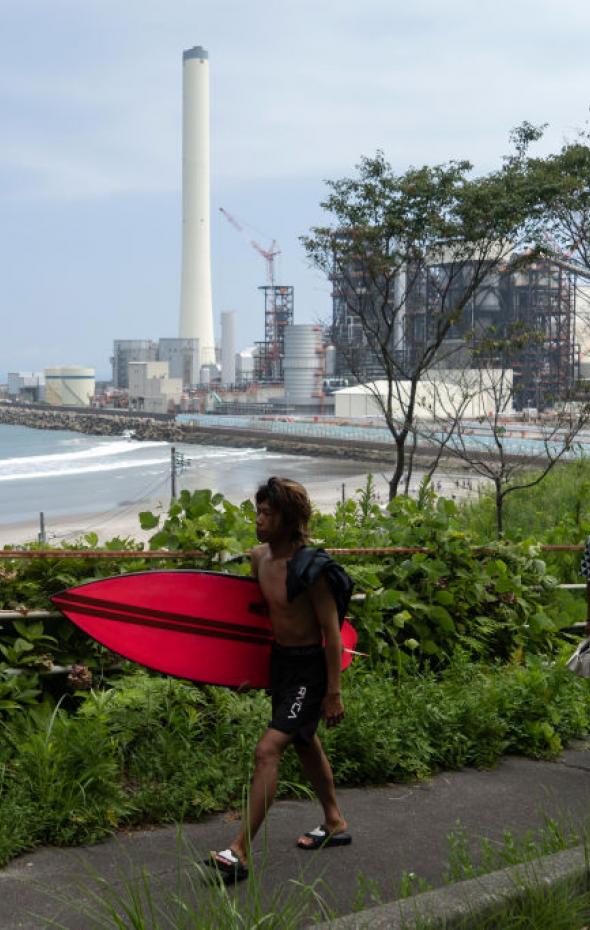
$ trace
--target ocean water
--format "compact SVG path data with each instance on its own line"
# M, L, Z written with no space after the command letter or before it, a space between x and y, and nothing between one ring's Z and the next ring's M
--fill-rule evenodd
M167 503L170 496L170 443L142 441L120 437L93 436L65 431L36 430L26 427L0 424L0 525L36 521L42 510L47 518L92 513L138 512L157 500ZM210 488L238 501L252 496L258 484L273 474L287 475L303 483L329 480L335 484L363 470L358 463L323 458L288 456L259 449L230 448L176 443L176 449L191 460L190 466L178 477L178 489Z

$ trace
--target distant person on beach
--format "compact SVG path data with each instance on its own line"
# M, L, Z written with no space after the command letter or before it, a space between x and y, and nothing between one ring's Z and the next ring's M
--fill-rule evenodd
M290 744L294 748L323 808L323 824L298 837L297 846L304 850L347 845L352 841L337 801L332 770L316 733L320 719L324 719L328 728L340 724L344 717L340 680L342 649L340 629L352 590L352 583L345 571L322 550L305 546L312 506L305 488L293 480L273 477L258 488L256 495L256 532L259 543L251 552L252 572L258 580L267 603L274 636L271 659L272 718L256 747L254 771L245 822L227 849L211 853L207 864L216 867L225 881L239 881L247 877L250 845L261 826L274 797L281 758Z

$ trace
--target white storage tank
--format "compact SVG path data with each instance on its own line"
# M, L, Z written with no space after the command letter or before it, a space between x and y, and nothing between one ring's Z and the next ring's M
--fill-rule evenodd
M325 375L327 378L334 377L336 373L336 347L333 345L328 345L325 350Z
M95 395L95 368L70 367L45 368L45 402L54 405L89 406L91 398Z
M323 398L324 355L321 326L312 324L288 325L285 330L284 345L285 354L283 362L285 397L285 403L301 407L320 407Z

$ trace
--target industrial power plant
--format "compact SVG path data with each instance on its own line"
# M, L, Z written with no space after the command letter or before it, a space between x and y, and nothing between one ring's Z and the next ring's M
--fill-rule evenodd
M281 252L275 240L267 248L247 235L242 222L223 206L216 208L234 230L245 236L266 265L266 282L260 285L260 328L265 337L236 351L235 336L236 309L219 312L222 340L215 342L212 297L211 242L209 52L199 45L182 52L182 245L178 331L152 340L144 334L113 340L112 382L97 383L93 368L58 365L41 372L10 372L7 391L10 397L59 405L114 407L157 414L264 414L333 415L352 418L380 416L380 396L387 394L387 372L359 323L358 295L353 293L358 268L341 268L332 274L332 318L329 326L295 322L294 286L277 280L275 259ZM537 338L522 350L509 374L514 410L543 409L565 397L574 382L589 377L587 339L576 328L576 301L588 299L587 290L575 279L578 269L556 258L538 258L527 265L508 262L496 271L494 282L475 292L463 317L452 328L444 348L461 348L451 364L435 364L436 374L422 386L419 408L426 417L432 409L435 395L450 398L457 394L462 371L473 369L478 354L473 335L499 323L507 329L515 322L534 328ZM392 284L390 308L383 306L380 312L391 315L391 356L402 363L420 354L431 316L430 279L446 275L444 263L435 258L422 277L408 284L407 269L401 268ZM489 395L484 388L470 409L472 417L489 402ZM378 297L363 287L363 305ZM464 350L471 339L471 353Z

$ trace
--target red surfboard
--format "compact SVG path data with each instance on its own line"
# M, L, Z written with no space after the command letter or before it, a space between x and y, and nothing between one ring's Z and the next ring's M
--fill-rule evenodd
M234 575L194 570L165 570L125 574L89 582L68 589L51 597L52 602L73 622L90 636L116 653L154 670L198 682L231 687L267 688L269 684L269 659L273 637L266 604L257 581ZM350 664L357 637L354 629L346 620L342 628L343 651L342 669Z

